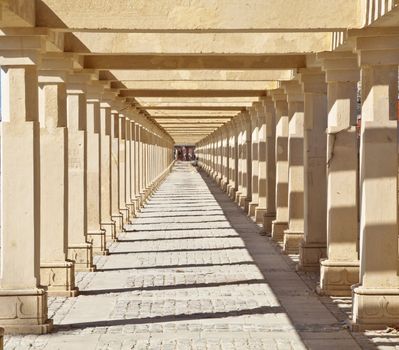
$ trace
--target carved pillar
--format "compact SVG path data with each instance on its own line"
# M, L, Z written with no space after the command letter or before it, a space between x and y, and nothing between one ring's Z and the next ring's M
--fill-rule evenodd
M284 82L284 87L287 94L289 120L288 139L288 229L284 231L284 239L283 248L285 253L290 254L295 254L299 253L299 245L303 238L304 234L304 167L303 163L304 155L303 149L304 125L304 98L300 84L296 81Z
M289 120L288 113L287 95L285 94L283 89L279 89L272 92L272 98L274 102L276 113L276 131L275 150L276 172L275 206L276 210L276 219L272 223L272 237L274 241L283 241L284 236L284 232L288 227L288 124Z
M326 222L327 208L326 204L327 200L326 161L326 136L325 132L327 127L327 86L325 82L325 74L318 68L300 70L300 79L303 85L305 118L304 125L304 238L300 245L300 256L298 266L299 269L307 271L319 271L320 267L320 259L326 258Z
M255 102L252 107L249 111L251 134L251 178L248 180L251 181L251 201L248 206L248 215L252 217L255 216L255 210L258 205L259 199L259 189L258 185L259 177L259 149L258 151L259 144L258 137L259 133L258 116L259 111L258 111L260 103L259 102Z
M69 69L73 63L67 59L45 58L40 66L39 81L39 110L40 132L40 257L40 284L47 287L48 294L58 296L75 296L79 293L75 285L75 275L74 261L67 259L68 243L68 195L68 148L66 106L66 87L65 83L67 76L67 71L55 71L50 68L55 67Z
M40 141L37 98L38 82L36 65L39 61L39 50L41 46L41 38L27 37L0 37L1 97L2 116L1 127L1 214L2 224L0 294L1 327L8 333L48 333L52 327L52 321L48 320L47 307L47 293L39 287L40 269L40 187L39 160ZM20 50L24 45L31 47L31 51ZM9 52L2 48L8 47Z
M93 254L107 255L108 251L106 245L106 231L101 228L100 210L101 198L100 173L101 164L100 153L100 100L103 90L102 86L98 85L88 85L87 96L87 119L86 123L87 151L87 195L86 199L87 211L87 240L93 244Z
M399 288L398 265L398 130L397 114L398 72L399 52L397 48L398 36L384 38L380 37L357 38L357 47L361 69L362 85L362 112L360 146L360 284L353 287L353 326L357 329L385 328L386 325L395 324L399 321Z
M86 195L87 190L86 186L87 182L87 154L86 121L87 112L86 109L86 85L88 77L81 75L70 75L68 78L67 91L67 119L68 141L68 258L75 261L75 271L94 271L96 267L93 263L93 249L92 245L87 238L87 218Z
M265 118L262 122L261 126L262 130L262 141L259 145L259 157L264 163L260 164L260 194L265 190L265 194L260 197L257 217L261 217L263 213L263 225L265 233L270 234L272 233L272 223L276 218L276 198L275 194L276 188L276 151L275 147L276 135L276 119L274 103L272 98L269 96L262 100L263 108L263 114ZM264 140L265 145L261 144ZM263 191L263 185L265 188Z

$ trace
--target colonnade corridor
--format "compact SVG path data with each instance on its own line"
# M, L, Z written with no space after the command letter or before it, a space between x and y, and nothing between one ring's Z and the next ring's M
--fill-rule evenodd
M187 162L177 162L171 173L138 216L117 241L108 246L110 254L96 257L97 272L77 272L76 281L81 293L76 298L49 297L49 316L54 320L54 332L49 334L6 337L5 349L82 349L86 350L143 349L319 349L374 349L373 344L360 333L352 334L346 328L335 306L317 295L303 276L296 272L288 256L284 256L268 237L261 234L261 229L203 172Z

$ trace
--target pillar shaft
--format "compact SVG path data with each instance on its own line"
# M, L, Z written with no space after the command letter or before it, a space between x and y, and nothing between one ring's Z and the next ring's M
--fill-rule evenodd
M47 287L48 295L69 296L76 296L78 291L75 286L74 271L74 261L67 261L68 243L67 221L68 217L68 200L67 193L68 175L67 168L68 144L66 124L66 91L65 82L66 74L62 72L52 72L46 71L40 78L44 81L39 83L39 108L40 130L40 216L40 284Z
M95 270L95 265L93 265L93 259L92 244L87 241L87 218L86 195L87 172L86 153L87 155L86 138L86 105L85 84L71 83L67 85L67 117L68 139L68 258L75 261L75 270L80 271L91 271Z
M250 117L251 139L251 178L248 180L251 181L251 201L248 208L248 216L254 217L256 208L259 204L259 153L259 142L258 138L259 134L259 111L260 103L256 102L250 110Z
M273 95L276 111L276 135L275 148L276 170L276 188L275 192L276 198L275 202L276 214L276 218L272 224L272 238L276 241L282 241L284 236L284 232L288 227L288 120L289 122L288 113L288 106L285 93L281 93L278 95Z
M9 61L1 55L0 58L2 90L1 95L2 117L1 128L1 160L2 164L1 185L2 252L1 257L0 297L1 319L0 326L5 328L7 333L47 333L51 328L51 323L48 319L47 310L47 295L45 291L39 288L40 268L40 224L39 185L40 181L39 168L39 133L37 95L38 80L36 66L32 65L18 65L18 59L14 58ZM25 60L22 56L20 62ZM37 58L36 53L32 55Z
M325 81L325 74L318 69L302 71L301 76L304 92L304 206L304 239L301 243L300 248L300 255L298 267L302 270L311 271L319 271L320 267L320 259L326 257L326 216L327 212L326 203L327 186L326 177L326 136L325 132L327 127L327 87Z
M356 56L350 53L352 63L343 68L340 57L332 57L323 61L323 66L326 71L328 106L327 148L327 242L327 259L321 262L319 294L351 296L351 285L359 282L358 231L358 144L356 128L357 116L357 83L360 77ZM334 66L339 63L339 70Z

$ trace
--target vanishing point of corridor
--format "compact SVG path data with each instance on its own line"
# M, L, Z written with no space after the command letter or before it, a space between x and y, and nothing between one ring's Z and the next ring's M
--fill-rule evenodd
M6 349L82 349L86 350L125 349L227 349L359 349L359 344L294 270L288 260L268 238L260 234L260 228L207 177L189 163L178 162L169 176L124 234L110 246L108 256L97 257L97 271L93 273L77 273L77 283L81 292L77 298L49 297L49 316L53 318L55 331L51 334L6 337Z

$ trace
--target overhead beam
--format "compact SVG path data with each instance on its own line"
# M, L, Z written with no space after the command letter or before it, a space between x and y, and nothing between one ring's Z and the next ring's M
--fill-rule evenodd
M123 81L112 83L112 88L115 88L123 90L127 90L131 89L136 90L210 90L261 90L274 89L278 87L278 82L262 81L184 81Z
M168 32L146 33L120 33L94 32L76 32L65 35L65 49L69 52L103 54L154 54L270 54L289 54L310 53L331 50L332 33L321 32L299 33L258 33L254 32L236 33L211 33L207 32L195 33L172 33Z
M108 70L117 69L128 70L137 69L141 70L150 69L238 69L242 70L263 69L283 69L304 68L306 65L306 55L208 55L119 55L90 55L84 57L84 67L90 69Z
M181 81L185 80L192 81L212 81L216 80L235 81L263 81L290 80L294 77L294 73L291 69L281 70L213 70L160 70L117 70L101 71L99 76L101 80L116 81L143 81L174 81L176 80Z
M136 97L257 97L264 96L267 92L264 90L236 90L234 91L224 90L163 90L123 90L120 92L120 96L125 97L133 96Z
M0 0L0 27L4 28L11 27L35 27L35 19L36 14L35 9L35 1L29 0Z
M299 30L311 31L316 30L330 31L334 29L360 27L360 12L358 1L338 0L284 0L251 0L250 5L246 1L236 0L220 0L216 1L202 0L191 1L181 0L148 0L144 1L118 0L87 1L77 0L39 0L37 4L37 26L60 28L66 30L100 30L159 31L202 31L206 30L225 31L267 31L279 29L292 31Z
M200 110L198 111L194 110L190 111L173 110L167 111L158 110L154 110L149 114L153 117L163 116L168 117L168 116L179 117L188 117L192 116L195 117L199 116L218 117L237 115L237 111L204 111Z

